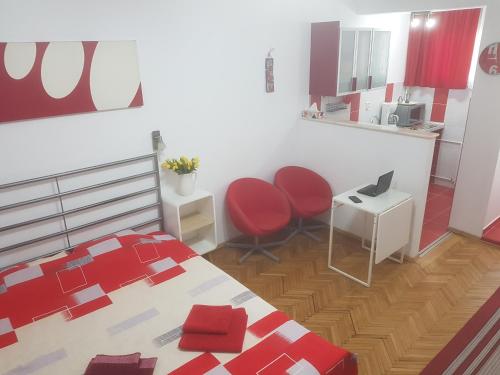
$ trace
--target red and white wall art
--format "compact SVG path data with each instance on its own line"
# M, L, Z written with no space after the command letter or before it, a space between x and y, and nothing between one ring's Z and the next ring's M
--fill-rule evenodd
M143 101L137 55L136 41L85 41L76 42L0 43L0 123L5 122L79 113L143 106Z

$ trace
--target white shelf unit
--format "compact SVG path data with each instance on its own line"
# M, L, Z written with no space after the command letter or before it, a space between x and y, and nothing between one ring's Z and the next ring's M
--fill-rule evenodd
M199 254L202 255L213 250L217 247L216 228L214 196L211 193L203 190L196 190L191 196L182 196L170 191L164 198L163 207L164 205L165 227L166 231L180 240L190 247Z

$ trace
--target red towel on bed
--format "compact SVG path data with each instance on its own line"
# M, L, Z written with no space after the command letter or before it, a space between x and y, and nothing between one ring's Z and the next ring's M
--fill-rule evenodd
M179 343L179 348L185 350L192 351L215 352L238 353L242 351L244 338L246 330L247 322L248 317L244 308L239 308L232 310L232 316L230 325L227 334L214 334L192 333L184 333Z
M183 332L188 333L227 334L230 325L232 314L232 305L219 306L193 305L193 306L183 326Z
M133 353L135 354L123 355L98 355L91 360L85 372L85 375L152 375L156 364L157 358L140 358L141 353Z

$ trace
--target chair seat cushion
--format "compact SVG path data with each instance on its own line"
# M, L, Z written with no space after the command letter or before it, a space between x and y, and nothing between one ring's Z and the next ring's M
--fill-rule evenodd
M262 212L253 214L253 220L260 233L257 235L265 235L274 233L284 228L288 224L290 219L290 215L285 214L276 212Z
M331 199L323 197L317 196L308 196L306 197L294 197L291 201L292 208L294 217L310 218L325 212L331 208Z

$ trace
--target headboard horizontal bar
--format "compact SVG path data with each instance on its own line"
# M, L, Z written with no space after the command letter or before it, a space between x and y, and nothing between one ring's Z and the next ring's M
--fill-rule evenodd
M9 230L17 242L2 243L0 249L0 264L6 265L0 269L27 261L31 261L73 249L81 243L96 239L92 230L87 233L84 229L104 224L100 231L105 233L113 227L118 227L136 218L139 212L155 218L139 224L129 223L127 227L120 231L155 225L162 229L164 222L162 203L159 157L157 153L144 155L56 174L0 185L0 194L15 197L20 189L29 186L36 189L36 183L52 184L55 190L53 194L14 203L13 199L7 200L6 204L0 207L0 220L5 223L0 229L0 235ZM28 228L27 225L39 226L51 221L58 220L63 226L58 228L59 232L46 234L32 239L26 238L26 231L15 232L20 227ZM108 217L97 219L107 213L96 214L89 210L103 208L116 202L121 202L120 208L133 207L117 214L108 213ZM39 208L36 203L59 201L60 209L55 213L42 213L43 217L39 217ZM83 200L87 197L92 198L88 204L82 201L83 206L65 210L64 197L78 198L80 193ZM102 172L98 183L86 186L80 182L84 174L96 172ZM80 225L73 227L67 226L67 219L71 214L76 218L82 215ZM22 216L34 218L13 224L6 224L14 222L20 206L25 211ZM38 245L49 240L65 238L64 242L47 243L51 248L38 250ZM154 176L154 183L134 185L129 183ZM64 177L64 183L72 183L70 190L61 189L61 181ZM30 253L38 251L38 255L32 259L24 250L29 246ZM150 192L156 196L153 204L149 198L141 196ZM128 169L127 165L135 163L147 164L147 166L138 165ZM116 175L112 169L117 166L121 174ZM64 249L53 251L53 247L64 246ZM115 194L109 195L114 189L114 185L118 189ZM113 226L109 228L104 225L113 221ZM13 220L4 221L3 217L12 218ZM104 195L99 199L101 187ZM155 209L155 214L146 211ZM81 236L89 238L83 242ZM18 258L16 249L20 251ZM110 173L104 168L110 168ZM119 231L115 230L108 235ZM137 167L141 167L140 172Z
M0 211L12 209L24 206L63 197L70 195L84 192L97 189L108 186L142 178L153 175L157 175L157 171L150 171L109 181L72 190L51 195L20 202L0 207Z
M57 174L56 174L19 181L2 185L0 185L0 189L5 189L27 184L32 183L44 181L61 177L69 176L90 171L92 171L105 168L138 161L150 159L156 160L157 154L153 153L154 154L150 154L132 158L122 160L79 169L74 170Z
M76 213L108 204L113 203L135 197L152 192L158 191L160 187L153 187L147 189L106 200L84 206L58 213L41 217L34 219L10 225L4 227L0 227L0 232L11 230L45 221L54 219L66 216L72 214Z
M90 227L110 221L136 213L157 207L161 207L161 202L155 202L155 203L135 209L131 210L105 218L101 219L85 224L62 231L43 236L33 239L5 247L0 249L0 253L9 251L36 243L69 234Z
M42 256L38 256L31 258L25 260L19 263L25 263L41 259L50 257L59 253L64 252L70 251L74 249L82 243L79 243L62 249L45 254ZM162 217L159 217L142 223L130 228L125 228L121 230L111 233L102 236L94 240L98 240L110 236L111 234L119 232L127 229L131 229L133 230L153 224L161 222L163 220ZM13 266L16 264L6 267L0 267L0 271Z

